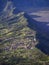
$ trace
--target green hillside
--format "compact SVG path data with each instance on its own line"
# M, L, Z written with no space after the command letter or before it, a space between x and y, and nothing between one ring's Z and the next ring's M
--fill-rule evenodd
M14 7L13 9L13 6L12 2L7 2L7 4L2 12L0 16L0 65L49 65L49 56L45 54L42 52L40 51L42 50L40 50L35 46L39 44L39 39L37 39L37 34L38 32L34 30L36 28L32 29L31 27L35 27L33 23L31 23L35 21L33 20L32 20L28 14L23 12L18 11L17 9L16 13L17 11L17 14L13 14L13 10L16 8ZM47 48L46 49L47 51Z
M48 65L49 61L49 56L48 56L43 53L38 49L37 50L36 46L38 43L39 42L37 38L36 40L36 34L37 32L36 31L29 28L28 26L28 22L26 21L28 21L26 17L23 15L26 13L19 13L19 14L6 18L1 19L0 17L0 65L45 65L43 64Z

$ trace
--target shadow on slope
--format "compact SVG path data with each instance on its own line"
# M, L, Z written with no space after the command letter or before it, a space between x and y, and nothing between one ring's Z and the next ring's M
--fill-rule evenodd
M25 59L20 57L15 57L13 56L9 58L7 57L6 57L3 59L2 60L0 63L0 65L15 65L19 64L20 65L22 63L23 65L23 61L27 59ZM5 61L8 60L8 62Z
M28 27L29 27L37 32L36 37L39 41L39 42L36 46L36 47L46 54L48 54L49 56L49 26L45 25L49 23L47 22L42 22L36 21L29 16L30 15L25 14L24 16L28 19ZM37 15L36 17L38 17ZM34 16L33 15L33 17L34 17Z

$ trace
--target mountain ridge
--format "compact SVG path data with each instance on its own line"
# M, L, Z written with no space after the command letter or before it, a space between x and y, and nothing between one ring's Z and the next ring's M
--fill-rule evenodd
M49 55L48 57L49 54L47 50L49 49L48 44L47 46L45 42L45 45L44 43L46 39L42 36L39 36L42 34L39 34L39 30L41 29L37 26L39 24L35 22L38 22L36 21L30 17L27 13L23 12L19 12L16 14L13 13L13 9L13 5L11 5L11 6L9 9L8 7L7 5L7 8L5 7L6 9L5 10L5 14L3 10L2 13L0 17L0 65L23 65L25 62L25 65L27 65L29 62L29 65L33 65L31 64L35 65L36 63L36 65L43 64L43 62L47 64L46 65L49 63ZM10 13L11 11L12 15L8 13ZM44 53L47 52L48 54ZM43 43L42 41L43 38ZM12 9L10 9L11 8L12 7ZM7 9L8 8L8 11L7 10ZM38 17L37 15L36 17Z

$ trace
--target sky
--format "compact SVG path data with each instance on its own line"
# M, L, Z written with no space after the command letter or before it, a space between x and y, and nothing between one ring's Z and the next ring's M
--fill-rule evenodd
M28 10L33 8L44 7L49 7L49 0L0 0L0 13L2 11L5 6L7 2L8 1L12 1L16 8L20 10L27 10L28 8Z

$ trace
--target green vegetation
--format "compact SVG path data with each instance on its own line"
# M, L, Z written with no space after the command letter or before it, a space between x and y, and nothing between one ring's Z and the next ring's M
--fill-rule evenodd
M16 20L12 20L8 21L8 22L7 21L6 18L4 22L6 22L4 23L1 23L0 25L0 29L1 27L0 32L0 42L1 40L0 45L0 65L45 65L43 64L48 65L49 61L49 56L48 56L43 53L38 49L35 47L38 42L38 40L36 40L36 31L33 30L28 27L28 23L26 17L25 19L24 15L20 15L16 17L18 18ZM5 23L7 22L7 23L6 25Z
M11 65L24 65L22 64L27 65L37 65L35 64L40 65L48 64L49 62L49 58L48 60L49 57L44 54L39 50L35 48L32 50L27 50L20 48L17 49L9 52L3 51L4 52L0 54L0 61L2 65L2 63L6 63L8 65L8 64Z

